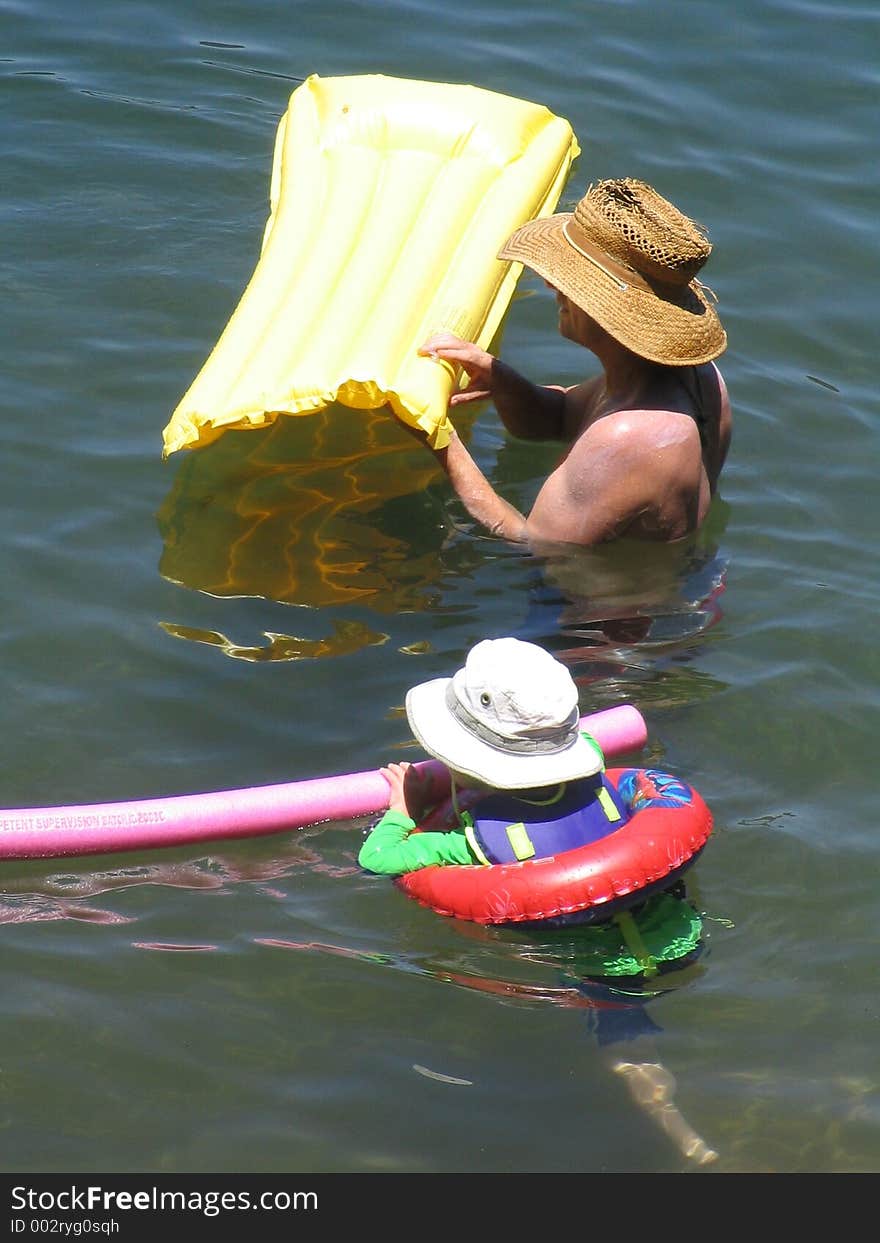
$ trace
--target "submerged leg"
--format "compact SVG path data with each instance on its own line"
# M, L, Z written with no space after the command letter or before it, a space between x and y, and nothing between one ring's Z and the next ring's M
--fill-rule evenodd
M717 1160L719 1154L708 1146L702 1138L698 1135L676 1107L673 1100L676 1084L674 1076L659 1062L631 1062L617 1060L612 1062L612 1071L623 1076L634 1100L661 1128L677 1146L682 1155L700 1165L708 1164Z

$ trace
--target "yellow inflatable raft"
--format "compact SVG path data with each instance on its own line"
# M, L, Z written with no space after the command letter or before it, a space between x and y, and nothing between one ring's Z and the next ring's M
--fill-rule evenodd
M271 208L256 269L223 334L164 429L164 455L207 444L229 428L261 428L281 414L307 414L334 402L362 410L388 405L404 422L422 429L436 448L448 442L447 402L457 377L450 366L418 355L417 349L432 332L446 329L487 347L497 331L522 268L495 258L501 245L522 222L554 211L579 148L569 123L542 106L472 86L434 83L372 75L327 78L311 75L294 93L277 129L270 192Z

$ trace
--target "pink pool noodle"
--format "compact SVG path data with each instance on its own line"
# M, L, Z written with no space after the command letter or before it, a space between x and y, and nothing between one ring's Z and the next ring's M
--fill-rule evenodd
M384 777L376 770L249 788L113 803L0 810L0 858L27 859L84 855L174 846L193 842L266 835L331 820L344 820L382 811L388 806L389 789ZM607 759L641 748L646 741L647 731L642 715L632 705L621 705L581 718L581 727L597 739ZM445 776L444 767L429 759L418 765Z

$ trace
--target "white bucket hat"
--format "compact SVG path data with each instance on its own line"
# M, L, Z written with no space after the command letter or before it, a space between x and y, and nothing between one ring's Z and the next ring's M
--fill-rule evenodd
M440 678L413 687L406 696L406 711L413 733L425 750L453 770L499 789L525 789L546 786L596 774L605 766L600 746L579 731L578 690L567 668L540 647L514 638L480 641L471 650L464 666L451 678Z

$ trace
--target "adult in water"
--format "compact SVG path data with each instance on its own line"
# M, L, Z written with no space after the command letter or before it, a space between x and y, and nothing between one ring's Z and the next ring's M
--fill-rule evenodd
M569 447L541 488L527 517L498 495L454 431L449 446L434 452L470 516L498 537L514 541L595 545L624 536L669 543L695 531L707 514L730 443L731 413L726 387L714 361L726 348L726 336L708 291L697 278L712 249L704 231L646 183L632 179L602 180L591 186L573 211L529 222L512 234L498 255L534 269L557 294L560 334L590 350L601 362L602 373L571 387L534 385L506 363L472 343L445 332L431 336L419 351L463 368L469 383L451 398L450 405L491 398L507 430L517 438L564 441Z

